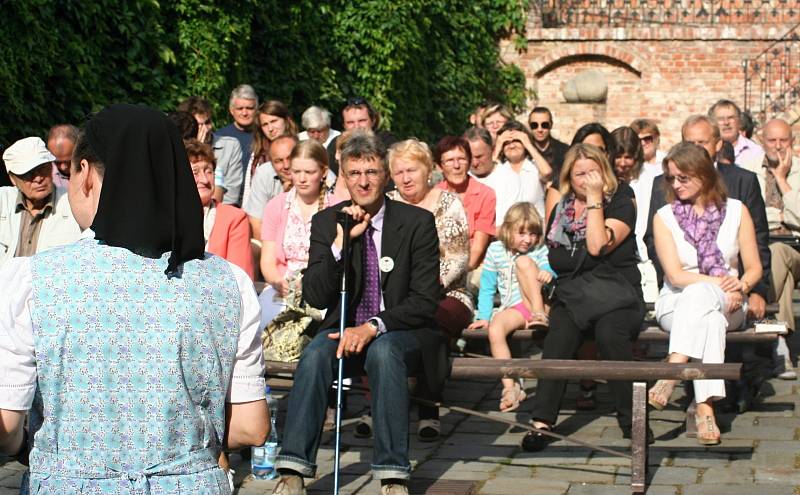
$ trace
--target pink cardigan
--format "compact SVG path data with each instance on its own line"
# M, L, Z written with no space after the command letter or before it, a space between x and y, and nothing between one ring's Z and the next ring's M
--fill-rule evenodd
M275 251L276 265L279 272L283 277L287 268L287 264L286 255L283 248L284 236L288 220L289 209L286 204L288 192L283 192L268 202L265 206L262 217L262 241L271 241L275 242ZM339 202L329 193L326 197L326 205L331 206Z
M250 239L250 227L246 213L242 210L231 205L219 204L216 207L216 215L211 233L208 240L208 252L219 256L241 267L252 280L254 277L254 265Z

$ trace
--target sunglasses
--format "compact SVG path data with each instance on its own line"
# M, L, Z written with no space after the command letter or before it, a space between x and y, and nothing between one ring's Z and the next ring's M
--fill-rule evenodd
M552 124L551 122L544 122L540 123L536 122L529 122L529 126L531 130L535 130L539 128L540 124L542 128L543 129L550 129Z
M650 144L654 142L655 137L652 135L646 135L640 137L640 141L644 144Z
M352 106L369 105L366 99L362 97L351 97L353 98L348 98L346 101L346 105L347 107Z
M676 179L680 184L684 184L684 185L688 183L692 180L692 177L687 176L683 175L673 176L669 175L665 175L665 181L669 184L673 184Z

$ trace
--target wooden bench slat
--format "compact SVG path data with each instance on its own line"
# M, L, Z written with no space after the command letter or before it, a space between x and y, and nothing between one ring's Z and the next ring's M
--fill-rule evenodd
M519 359L493 359L453 358L451 378L456 379L483 378L524 378L569 379L589 378L609 380L646 381L661 379L692 380L699 379L739 379L741 365L737 363L720 364L648 362L630 361L594 361ZM268 374L287 373L294 373L297 363L288 363L267 361L266 366Z
M726 332L726 341L730 343L751 343L774 342L778 337L778 333L756 333L754 328L748 328L748 329ZM640 332L636 341L641 342L669 342L669 333L662 330L656 326L649 326ZM544 340L548 331L544 329L519 329L510 334L509 338L513 340L535 340L539 341ZM476 330L465 330L460 336L466 340L484 340L488 339L488 330L484 329L478 329Z

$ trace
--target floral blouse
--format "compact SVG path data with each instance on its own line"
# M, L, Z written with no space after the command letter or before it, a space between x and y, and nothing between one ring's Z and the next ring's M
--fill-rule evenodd
M474 311L474 301L466 289L469 254L469 229L467 217L463 204L457 195L447 191L442 191L433 213L440 244L440 279L445 291L445 295L455 298L464 304L470 311ZM402 200L397 190L388 194L393 199Z

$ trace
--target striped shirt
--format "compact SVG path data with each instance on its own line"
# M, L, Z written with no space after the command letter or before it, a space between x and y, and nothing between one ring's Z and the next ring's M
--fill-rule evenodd
M476 320L489 320L492 315L494 292L499 292L501 301L500 310L516 305L522 301L518 282L514 272L514 263L519 254L514 254L505 248L501 241L494 241L489 246L484 261L480 282ZM548 248L543 244L524 254L534 261L540 270L545 270L556 276L549 264L548 257Z

